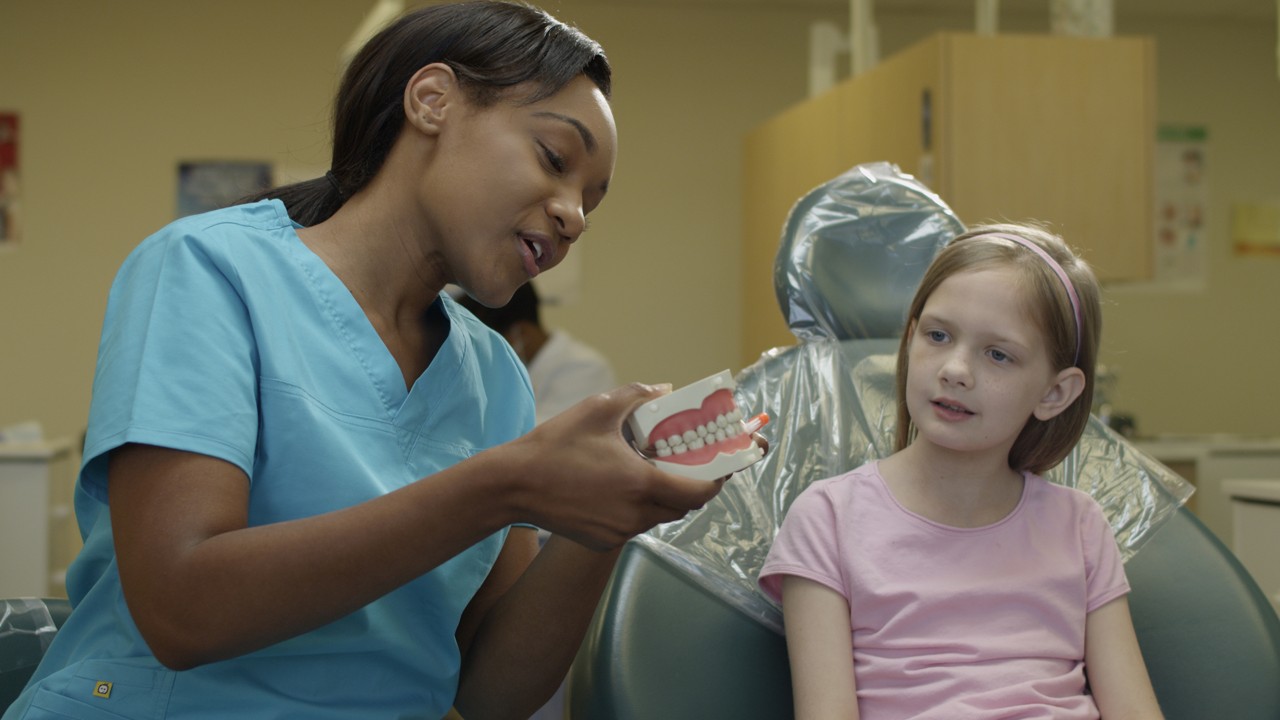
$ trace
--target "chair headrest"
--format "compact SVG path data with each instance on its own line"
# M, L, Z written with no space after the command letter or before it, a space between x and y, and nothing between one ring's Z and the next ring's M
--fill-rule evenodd
M774 284L780 308L792 332L802 342L820 339L844 340L898 337L901 333L909 303L931 260L945 244L964 231L964 226L947 205L927 187L889 162L861 164L810 191L791 208L774 266Z

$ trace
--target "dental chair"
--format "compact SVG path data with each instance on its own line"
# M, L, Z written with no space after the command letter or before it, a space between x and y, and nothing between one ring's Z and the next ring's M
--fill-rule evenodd
M791 683L780 610L757 591L755 580L787 508L808 482L835 475L892 452L895 355L909 300L933 255L964 228L939 197L890 164L861 165L810 192L792 208L775 265L775 286L782 311L799 344L770 350L736 377L735 400L742 409L768 412L770 451L764 460L736 475L706 508L638 537L625 547L569 676L568 707L571 720L686 720L716 718L775 720L792 717ZM1103 507L1127 564L1133 620L1156 692L1168 720L1280 719L1280 619L1241 564L1183 505L1193 488L1094 418L1076 449L1046 478L1090 492Z
M65 621L72 609L67 599L14 598L0 600L0 715L4 712L18 696L39 663L57 631Z

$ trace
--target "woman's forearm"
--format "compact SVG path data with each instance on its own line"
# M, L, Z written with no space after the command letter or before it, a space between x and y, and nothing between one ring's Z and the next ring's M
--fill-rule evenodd
M529 716L551 696L569 670L622 548L598 553L561 537L552 536L522 577L487 614L464 661L456 707L467 720Z
M335 621L439 565L510 522L497 496L500 470L480 456L384 496L339 511L292 521L249 527L246 521L248 482L238 470L213 458L144 446L126 446L112 457L110 486L112 517L125 596L137 626L158 660L174 668L186 668L254 651Z

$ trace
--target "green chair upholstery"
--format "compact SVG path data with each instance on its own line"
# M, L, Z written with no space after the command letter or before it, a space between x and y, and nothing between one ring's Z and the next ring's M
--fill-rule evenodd
M624 549L571 672L568 687L569 717L575 720L702 720L717 718L778 720L792 715L789 665L784 638L749 618L638 543L632 541Z
M569 704L571 720L704 720L708 718L779 720L792 717L790 678L784 639L711 593L643 545L632 542L624 550L570 675ZM1277 720L1280 716L1280 620L1260 589L1232 554L1184 507L1162 526L1126 567L1133 590L1129 598L1138 638L1167 720Z
M15 599L0 599L0 713L7 709L18 696L39 663L55 633L64 623L71 611L70 603L64 599L19 598Z
M1280 622L1273 606L1233 554L1185 507L1163 525L1125 567L1132 587L1130 603L1135 628L1156 693L1167 720L1204 720L1212 717L1236 720L1280 720Z

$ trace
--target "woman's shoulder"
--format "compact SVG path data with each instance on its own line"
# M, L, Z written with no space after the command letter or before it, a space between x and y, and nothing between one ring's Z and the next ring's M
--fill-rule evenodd
M257 202L235 205L179 218L169 223L145 239L138 247L136 252L144 252L175 245L183 245L211 249L226 245L229 241L242 239L255 234L273 235L287 229L291 232L298 226L290 219L282 203L277 200L266 200Z
M180 234L197 234L215 232L220 228L235 227L248 229L257 228L268 230L298 226L289 217L284 205L278 200L264 200L255 202L232 205L186 216L176 219L163 228L159 233Z
M279 267L295 254L290 240L297 240L296 227L279 201L270 200L232 206L176 219L147 237L131 251L121 267L122 273L166 274L211 271L230 277L239 277L245 268Z

